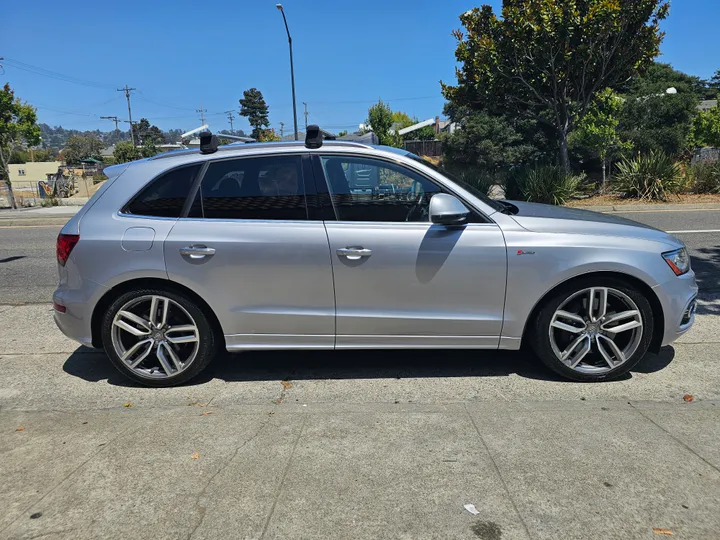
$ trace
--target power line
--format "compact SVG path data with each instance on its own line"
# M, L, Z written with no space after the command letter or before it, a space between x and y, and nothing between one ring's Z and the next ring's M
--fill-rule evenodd
M9 58L5 58L4 61L7 66L10 67L43 76L70 83L84 86L108 89L113 88L110 85L78 78L64 73L56 72Z
M233 123L234 118L232 109L228 111L224 111L227 116L230 124L230 128L231 134L234 134Z
M377 98L362 100L340 101L319 101L307 102L315 105L334 104L354 104L377 103ZM401 101L407 101L431 99L436 99L443 96L439 95L433 95L431 96L424 96L404 97L383 99L384 104L385 103Z

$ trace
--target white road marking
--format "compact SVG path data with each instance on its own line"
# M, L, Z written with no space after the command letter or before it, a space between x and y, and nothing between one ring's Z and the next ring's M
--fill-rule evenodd
M670 231L666 231L667 233L672 234L684 234L707 233L720 233L720 229L711 229L707 230L688 230Z

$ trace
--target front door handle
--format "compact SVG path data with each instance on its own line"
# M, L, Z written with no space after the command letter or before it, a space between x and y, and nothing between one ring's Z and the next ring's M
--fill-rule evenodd
M369 249L366 249L362 247L348 247L344 248L340 248L336 250L338 256L347 258L349 260L359 260L362 258L366 258L371 256L373 252Z
M180 255L188 256L192 259L199 259L203 258L207 256L211 256L215 254L216 250L213 248L202 245L194 245L180 248Z

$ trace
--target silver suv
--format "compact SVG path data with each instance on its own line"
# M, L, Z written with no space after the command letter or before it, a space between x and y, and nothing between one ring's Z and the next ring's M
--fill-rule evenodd
M628 220L574 209L519 202L495 201L415 155L397 149L323 140L312 126L305 143L235 144L218 148L215 137L205 135L200 151L180 151L106 169L108 181L62 230L56 243L60 282L53 298L57 325L66 335L88 346L104 348L113 364L128 377L146 385L167 386L182 383L199 374L221 350L286 349L518 349L526 343L548 367L571 380L596 381L614 378L630 370L647 352L673 342L693 324L697 287L684 244L672 235ZM378 186L392 184L397 189L379 196ZM369 190L352 188L370 182Z

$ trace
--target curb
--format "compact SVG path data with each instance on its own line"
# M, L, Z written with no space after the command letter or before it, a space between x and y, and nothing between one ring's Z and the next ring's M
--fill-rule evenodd
M32 218L10 219L0 219L0 228L13 227L39 227L43 226L50 227L56 226L59 228L63 227L70 219L71 215L64 218L55 217L51 218Z
M685 210L720 210L720 203L674 204L676 203L660 203L658 204L639 204L617 205L575 206L568 208L574 208L598 212L607 213L615 212L619 213L646 212L680 211Z

